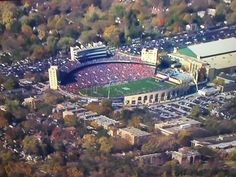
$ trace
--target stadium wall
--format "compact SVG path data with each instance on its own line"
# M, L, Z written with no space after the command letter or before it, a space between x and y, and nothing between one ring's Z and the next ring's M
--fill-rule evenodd
M124 97L124 105L128 106L143 105L147 105L151 104L164 102L170 100L175 99L177 98L188 94L191 93L191 85L181 85L174 88L167 89L154 92L140 94L127 96Z

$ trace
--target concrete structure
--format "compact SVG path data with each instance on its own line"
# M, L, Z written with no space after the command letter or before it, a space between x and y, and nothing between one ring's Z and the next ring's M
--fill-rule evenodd
M235 149L236 145L236 134L223 134L225 135L214 136L203 138L195 139L191 141L192 146L197 147L207 147L213 149L225 149L223 150L231 149L233 146Z
M93 117L87 120L92 121L93 121L97 123L98 126L102 126L102 127L107 130L110 129L108 128L112 126L116 126L120 125L120 122L115 120L102 115L94 117Z
M136 128L132 127L127 127L129 128L123 128L118 130L117 134L122 138L126 139L131 145L140 145L146 142L146 140L147 142L150 136L150 133L146 132Z
M176 85L184 84L188 84L193 81L193 79L192 75L186 72L181 72L175 69L164 69L166 70L158 71L157 72L156 77L160 80L166 80L171 83L178 84Z
M183 130L188 130L194 127L199 127L201 126L201 122L191 119L187 118L183 117L185 118L176 119L168 121L157 123L159 124L155 124L155 128L160 130L163 134L168 135L172 135L177 133Z
M200 71L200 69L204 68L207 76L209 80L213 80L216 76L222 72L228 73L231 74L236 72L236 47L235 42L236 44L236 38L232 37L234 38L230 38L216 41L199 44L189 46L186 48L178 50L178 52L168 55L171 57L178 60L183 65L186 70L194 75L196 75L196 73Z
M158 50L156 49L150 50L152 49L147 49L143 48L141 52L141 60L148 63L155 64L159 64L160 62L158 55Z
M124 99L124 105L129 106L142 105L140 104L147 105L155 103L159 103L164 102L168 100L175 99L178 97L186 95L190 93L191 91L191 85L180 85L178 86L173 86L173 88L166 89L153 92L146 93L133 95L125 96Z
M153 153L155 154L150 154L138 156L137 155L134 159L138 164L139 165L143 165L156 166L163 165L166 161L170 159L168 155L164 153Z
M100 42L96 43L90 44L86 46L82 46L80 43L80 46L70 47L71 59L72 61L76 61L77 60L81 62L81 63L96 59L103 58L105 58L113 55L113 49L111 49L107 46L102 43L103 42Z
M57 90L58 88L58 67L56 66L52 66L48 69L49 79L49 83L50 89Z
M70 47L71 61L76 61L78 57L77 54L77 52L81 49L77 46L73 47Z
M201 156L198 152L187 147L183 147L183 148L178 149L178 151L173 151L172 154L172 159L178 160L177 161L181 164L193 164L200 161L201 160Z

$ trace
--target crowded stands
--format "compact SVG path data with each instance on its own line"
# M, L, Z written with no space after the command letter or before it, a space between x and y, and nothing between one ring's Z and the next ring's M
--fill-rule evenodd
M94 65L90 67L85 68L76 72L75 77L76 82L68 84L63 88L70 92L76 93L79 89L102 86L104 85L117 83L127 81L131 81L138 80L154 76L154 71L156 70L152 67L145 65L137 64L125 63L111 63L107 64L104 64Z

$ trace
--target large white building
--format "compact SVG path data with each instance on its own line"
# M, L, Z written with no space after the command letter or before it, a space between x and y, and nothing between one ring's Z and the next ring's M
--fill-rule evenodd
M48 69L49 79L49 83L50 89L57 90L58 88L58 67L56 66L52 66Z
M219 73L224 72L229 73L231 74L236 72L236 38L232 36L232 38L225 39L221 39L216 41L204 43L193 45L191 45L186 48L181 49L174 53L170 54L169 55L169 56L178 60L184 66L186 70L193 74L196 74L201 68L205 68L206 70L206 74L209 80L213 80Z

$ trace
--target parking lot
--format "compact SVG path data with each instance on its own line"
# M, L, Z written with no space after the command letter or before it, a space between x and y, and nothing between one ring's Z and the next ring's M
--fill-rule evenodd
M167 37L160 37L155 39L147 38L144 40L139 39L141 38L133 39L131 44L129 45L124 45L120 47L120 51L125 53L129 53L133 55L141 55L141 52L142 48L156 48L160 51L158 52L164 52L171 53L173 52L175 48L183 48L189 45L200 43L213 41L215 40L228 38L236 36L236 25L232 25L234 26L227 26L219 28L213 29L200 30L188 33L186 32L173 36Z
M216 115L221 118L225 119L229 119L231 115L226 111L221 109L224 105L230 101L235 95L236 97L236 92L231 92L227 93L222 93L215 95L206 97L202 96L196 96L183 99L180 100L182 101L177 101L165 104L158 105L153 105L149 106L150 113L151 112L155 114L154 119L157 120L174 119L190 115L193 107L195 106L199 106L202 115L207 115L209 112L209 108L213 109L213 114Z

